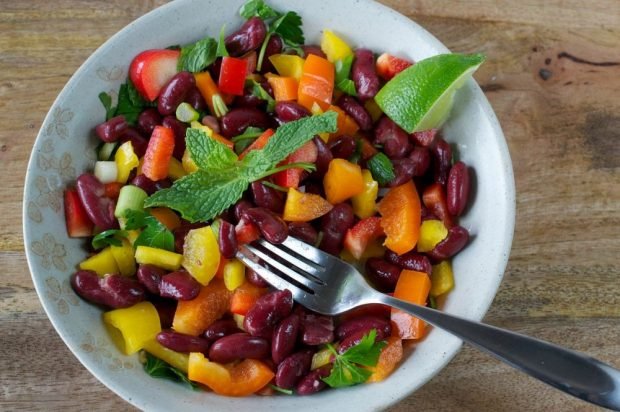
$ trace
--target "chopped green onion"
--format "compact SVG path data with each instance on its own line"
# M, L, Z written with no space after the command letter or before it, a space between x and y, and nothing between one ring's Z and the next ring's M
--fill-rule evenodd
M272 384L268 385L274 390L281 393L288 395L293 395L293 391L288 389L282 388Z
M97 153L97 157L99 161L107 161L111 159L112 159L114 153L118 145L118 142L111 142L107 143L102 143L98 149Z
M222 98L219 94L215 94L212 98L212 101L215 113L214 112L215 116L219 118L224 116L228 112L228 108Z
M199 119L199 112L194 109L189 103L183 102L177 107L176 112L176 118L180 121L186 123L190 123Z
M117 178L118 174L118 169L115 161L96 161L94 169L94 174L100 182L104 184L109 183L115 182Z
M127 185L121 188L114 215L118 218L123 218L128 210L133 210L142 211L144 208L144 201L148 196L146 192L137 186Z

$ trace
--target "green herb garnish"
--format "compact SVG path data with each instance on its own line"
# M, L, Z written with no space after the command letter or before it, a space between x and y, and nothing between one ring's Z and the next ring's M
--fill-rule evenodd
M104 107L106 111L106 121L111 119L115 115L116 109L112 104L112 98L109 94L105 92L101 92L98 97Z
M210 220L240 199L250 183L264 178L276 172L290 168L304 168L311 170L314 165L308 164L288 164L277 168L278 164L317 134L337 131L337 114L332 111L321 115L314 116L287 123L279 127L263 149L250 151L242 160L227 146L207 136L204 132L191 128L187 130L186 139L187 150L200 170L175 181L172 187L158 191L145 201L145 207L165 206L178 211L184 219L193 222Z
M99 98L106 111L106 120L116 116L123 115L127 123L131 125L135 125L140 114L146 107L155 107L157 103L149 102L142 98L129 78L126 83L122 84L119 89L118 98L118 103L115 108L112 104L112 97L107 93L103 92L99 94Z
M365 382L370 376L372 372L362 366L370 367L376 366L382 349L386 345L386 341L375 342L377 332L373 328L369 333L362 338L358 344L350 348L340 355L330 343L327 346L335 357L331 373L328 377L323 379L328 385L335 388L349 386Z
M230 140L234 143L234 149L235 153L240 154L256 140L264 131L262 129L254 127L248 127L242 134L234 137Z
M194 73L202 71L214 62L217 57L218 47L218 43L212 38L206 37L194 43L182 47L180 57L178 61L178 71L188 71Z
M356 88L355 87L355 83L349 78L354 58L353 53L343 59L335 62L335 82L336 88L349 95L353 96L357 96Z
M395 175L393 165L389 158L383 153L379 152L370 159L367 164L370 171L374 179L382 186L386 185L390 182L395 179Z
M274 390L281 393L288 395L293 395L293 391L289 389L282 388L278 386L272 384L268 385Z
M125 225L125 229L130 230L142 229L142 231L134 243L134 247L142 245L150 247L162 249L170 251L174 251L174 237L173 233L154 217L147 212L129 209L125 214L126 220Z
M174 381L184 384L194 390L199 389L198 385L188 379L187 375L182 371L172 366L147 352L144 352L146 356L146 360L144 367L145 372L152 377L168 379Z
M251 87L251 94L256 97L267 102L267 112L273 112L275 109L276 102L272 96L263 88L261 84L252 79L248 79L246 82L246 85Z
M94 236L91 242L93 248L97 250L103 248L107 246L121 246L123 241L119 238L127 237L128 234L126 230L111 229L101 232Z
M240 15L245 18L248 19L255 16L260 18L266 20L279 16L279 13L266 4L263 0L249 0L242 6L239 12Z
M225 25L223 25L220 31L220 35L216 51L216 57L227 57L230 55L229 54L226 48L225 41Z

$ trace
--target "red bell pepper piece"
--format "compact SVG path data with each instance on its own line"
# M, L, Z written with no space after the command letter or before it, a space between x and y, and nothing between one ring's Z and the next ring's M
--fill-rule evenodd
M267 129L239 155L239 160L243 159L250 151L255 150L262 149L267 143L270 138L274 135L274 131L271 129Z
M89 218L81 202L81 201L76 189L66 189L64 193L64 206L67 232L69 236L73 238L80 237L87 237L92 236L93 232L94 224Z
M281 165L301 162L312 163L316 162L318 155L318 149L313 141L309 141L289 156L285 160ZM292 168L277 173L273 175L273 179L274 183L280 186L290 188L298 188L303 173L303 169L297 168Z
M240 96L244 94L244 86L248 68L248 61L245 59L230 57L223 57L219 79L219 89L221 92Z
M347 230L344 241L344 246L358 261L362 256L366 248L371 241L379 237L384 235L384 230L381 225L381 218L376 216L370 217L361 220L351 228Z
M444 223L445 227L449 229L455 225L452 217L448 211L446 196L443 186L438 183L434 183L426 188L423 193L422 200L426 208Z

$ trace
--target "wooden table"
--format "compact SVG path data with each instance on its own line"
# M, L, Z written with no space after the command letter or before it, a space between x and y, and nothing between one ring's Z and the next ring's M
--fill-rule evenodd
M503 125L514 165L517 194L516 229L511 257L500 291L486 318L487 322L562 344L620 366L620 267L617 256L620 246L620 8L618 0L534 0L517 2L509 0L383 0L424 26L455 52L485 52L489 59L476 75ZM135 1L113 0L0 0L0 175L3 181L0 221L0 316L0 410L129 410L133 409L89 374L62 343L40 306L27 268L22 241L21 211L22 185L30 149L47 110L69 77L99 45L129 22L161 4L163 0ZM467 347L434 380L390 410L561 411L596 410Z

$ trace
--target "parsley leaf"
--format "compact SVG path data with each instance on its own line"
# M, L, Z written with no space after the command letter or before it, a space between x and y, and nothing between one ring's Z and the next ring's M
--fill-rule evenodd
M189 380L186 374L147 352L145 352L146 360L144 367L145 372L149 375L156 378L164 378L182 383L194 390L198 389L200 386Z
M214 62L217 56L218 44L213 38L207 37L192 44L181 47L181 54L178 63L178 67L179 71L188 71L194 73L202 71Z
M172 187L158 191L145 200L145 207L165 206L178 211L184 219L193 222L210 220L241 198L250 183L264 178L283 168L302 167L306 165L294 164L276 167L281 161L319 133L334 132L337 127L337 113L328 112L324 114L300 119L280 126L263 149L250 151L242 160L238 160L235 154L227 147L209 137L202 131L189 129L186 140L188 149L199 170L175 181Z
M228 51L227 51L225 43L225 25L223 25L220 31L220 35L216 51L216 58L219 57L228 57L229 55Z
M112 99L111 95L105 92L101 92L98 97L104 107L106 111L106 121L114 117L117 108L112 105Z
M367 165L371 173L373 178L382 186L386 185L390 182L395 179L395 175L393 165L389 158L383 153L379 152L371 158L367 163Z
M349 78L354 58L354 54L352 54L342 59L335 62L335 84L337 88L343 92L352 96L357 96L356 88L355 87L355 83Z
M116 246L122 246L122 241L118 237L125 237L129 234L125 230L111 229L99 233L95 236L93 238L91 242L93 248L97 250L109 245Z
M273 112L275 109L276 102L272 96L261 86L261 84L252 79L248 79L246 84L251 86L252 88L251 92L253 96L255 96L262 100L265 100L267 103L267 112Z
M323 379L328 385L335 388L349 386L365 382L370 376L372 372L363 366L374 366L377 364L381 351L386 344L386 341L375 342L376 336L376 330L372 329L368 334L363 337L357 345L353 346L342 354L339 354L332 345L328 345L335 357L333 367L329 376Z
M270 26L270 32L279 35L284 40L292 44L300 45L305 43L305 40L303 32L301 28L302 24L302 20L300 15L293 11L289 11L273 22Z
M269 6L265 4L264 0L249 0L240 9L239 13L243 18L249 19L256 16L264 20L270 19L279 16L279 13L273 9Z
M148 102L142 98L129 78L126 83L120 86L118 98L118 104L114 116L123 115L128 124L135 125L140 114L146 107L152 107L153 103Z
M127 219L124 227L128 230L142 229L142 231L134 243L134 247L142 245L166 250L170 251L174 251L174 236L171 231L154 217L147 212L134 210L129 209L125 215Z

